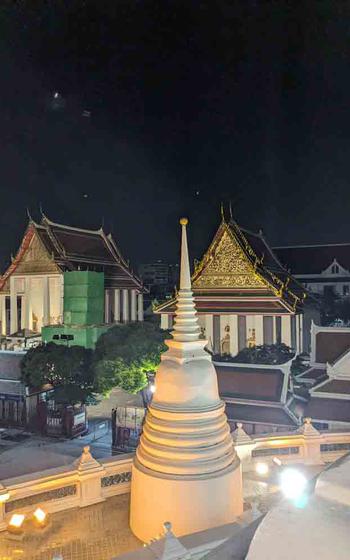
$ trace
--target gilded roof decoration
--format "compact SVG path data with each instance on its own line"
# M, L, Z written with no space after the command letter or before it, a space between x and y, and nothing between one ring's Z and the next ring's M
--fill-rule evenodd
M60 272L58 267L40 240L37 234L35 233L27 250L18 264L15 271L16 274L29 273L37 273Z
M219 288L266 288L267 284L255 270L257 265L253 266L238 243L229 232L227 228L225 228L216 245L210 249L197 269L194 275L193 284L193 288L210 288L214 287Z

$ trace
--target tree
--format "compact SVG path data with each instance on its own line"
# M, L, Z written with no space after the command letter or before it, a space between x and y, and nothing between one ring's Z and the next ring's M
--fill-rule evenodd
M22 380L27 385L31 387L40 387L49 383L57 392L57 397L69 404L84 403L94 394L95 386L94 371L92 365L92 361L93 351L79 346L67 347L50 343L45 345L41 345L28 351L22 360L21 365Z
M161 331L158 326L150 322L123 324L114 326L101 336L97 343L95 353L94 366L97 390L101 393L106 393L114 387L118 386L131 393L136 393L147 385L147 373L154 372L160 361L160 355L166 348L164 341L170 334L165 331Z

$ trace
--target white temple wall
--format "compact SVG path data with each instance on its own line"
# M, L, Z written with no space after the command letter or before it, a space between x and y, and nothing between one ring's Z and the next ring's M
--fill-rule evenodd
M263 315L257 315L249 314L245 315L227 314L198 314L200 328L204 329L204 335L208 342L208 349L213 352L215 343L215 352L228 353L233 357L240 351L239 336L239 319L244 319L245 323L245 328L244 347L264 344L265 338L264 323L269 330L269 344L274 344L280 341L291 347L293 340L296 352L298 353L302 352L303 346L303 314L298 314L293 321L291 315L279 316L267 316L270 320L268 326ZM161 329L168 329L170 325L170 315L165 314L161 314ZM214 326L216 330L214 334Z
M10 334L25 328L39 332L44 324L54 324L59 322L62 318L62 310L63 302L62 297L63 279L63 275L41 275L10 276Z

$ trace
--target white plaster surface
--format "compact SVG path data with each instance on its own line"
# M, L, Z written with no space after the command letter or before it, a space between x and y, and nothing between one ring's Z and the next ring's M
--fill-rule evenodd
M349 498L350 478L350 457L347 457L320 475L316 487L315 493L309 497L305 507L298 507L287 501L282 502L270 511L259 527L253 539L246 560L294 560L298 558L324 560L348 560L350 556L350 502Z

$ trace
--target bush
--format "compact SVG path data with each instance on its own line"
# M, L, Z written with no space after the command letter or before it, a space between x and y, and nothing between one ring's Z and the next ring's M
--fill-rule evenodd
M282 364L292 359L295 354L292 349L283 343L276 344L270 345L265 344L243 349L234 357L230 361L241 363L274 364Z

